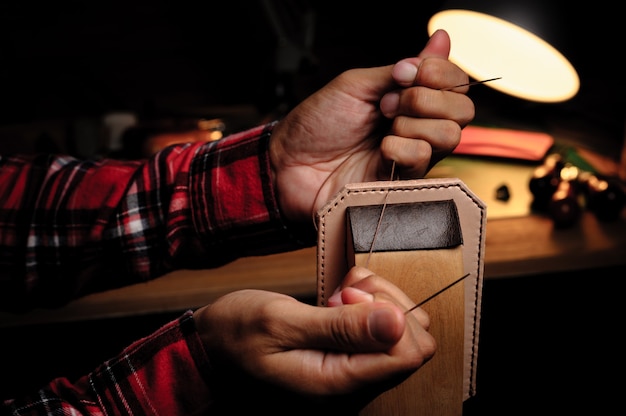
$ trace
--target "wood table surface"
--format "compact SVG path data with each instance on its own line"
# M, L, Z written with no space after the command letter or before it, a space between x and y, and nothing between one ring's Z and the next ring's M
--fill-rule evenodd
M216 269L193 271L185 270L175 272L149 282L86 296L76 300L62 308L50 310L36 310L23 315L0 313L0 326L7 326L51 322L58 322L106 318L170 312L199 307L229 292L244 288L262 289L284 293L303 299L314 300L316 296L316 247L268 256L243 258ZM608 222L599 221L593 214L586 212L574 227L563 229L555 228L550 218L539 215L531 215L514 218L489 219L487 225L484 267L484 279L491 279L539 275L549 273L626 264L626 214L616 221Z

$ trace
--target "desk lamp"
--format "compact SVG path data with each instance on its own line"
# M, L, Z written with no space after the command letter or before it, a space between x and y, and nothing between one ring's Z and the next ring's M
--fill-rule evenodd
M576 70L568 60L551 42L555 35L561 35L558 31L557 20L546 20L550 15L545 5L550 3L545 0L539 10L533 1L516 2L472 0L468 1L447 2L441 10L433 15L428 23L428 32L431 36L436 29L445 29L450 36L452 44L450 59L473 78L478 80L503 77L485 85L518 98L536 102L553 103L566 101L575 96L579 89L580 83ZM541 23L546 23L543 28L539 27Z
M432 35L437 29L446 29L451 39L451 49L449 59L461 68L473 79L482 80L502 77L484 85L512 97L533 103L558 103L567 101L576 95L580 87L580 81L576 70L566 57L556 48L565 44L564 33L549 0L538 1L532 0L513 2L502 0L447 0L429 20L427 26L428 34ZM490 206L490 218L527 215L532 199L532 194L516 192L514 200L499 195L498 190L513 188L518 191L527 188L529 172L527 166L493 161L494 180L486 180L484 173L488 162L481 160L481 167L475 174L471 168L473 162L464 159L452 167L465 173L467 182ZM543 159L553 144L552 136L541 132L529 132L518 130L483 128L475 126L467 126L455 153L503 158L525 159L537 162ZM500 181L506 168L508 172L506 186Z

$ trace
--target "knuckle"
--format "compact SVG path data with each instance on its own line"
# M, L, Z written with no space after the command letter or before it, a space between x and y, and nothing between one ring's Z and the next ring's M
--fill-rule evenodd
M425 58L417 74L417 80L418 84L432 88L441 88L446 87L445 83L446 77L446 66L450 62L443 59L431 57L433 58Z
M457 122L450 120L444 120L441 124L440 132L442 141L448 145L445 147L454 147L460 142L461 136L461 127Z

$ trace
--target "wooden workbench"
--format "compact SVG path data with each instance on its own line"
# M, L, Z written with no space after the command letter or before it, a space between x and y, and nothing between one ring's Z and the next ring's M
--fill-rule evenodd
M206 304L226 293L245 288L255 288L286 293L302 299L314 300L316 295L316 248L301 250L269 256L243 258L217 269L197 271L178 271L150 282L87 296L77 300L60 309L35 311L24 315L0 314L0 326L8 326L47 322L57 322L127 316L175 311L193 308ZM487 223L484 275L485 279L492 279L535 275L573 270L626 264L626 212L619 221L603 223L599 221L590 213L585 213L579 223L572 228L555 229L550 219L539 214L513 218L489 219Z

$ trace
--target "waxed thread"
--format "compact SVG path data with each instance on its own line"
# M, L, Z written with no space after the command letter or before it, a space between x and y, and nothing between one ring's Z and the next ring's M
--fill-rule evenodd
M471 273L467 273L441 289L419 302L404 312L405 316L424 304L450 288L463 280L468 277ZM389 189L387 189L381 211L374 234L366 262L364 267L369 269L369 262L373 252L377 235L378 235L386 207L389 194ZM395 165L395 161L392 162L391 176L390 181L394 178Z
M381 225L389 194L389 189L387 189L386 192L383 204L376 228L373 236L372 241L368 255L365 265L365 269L369 267L369 262L373 252L376 239ZM392 163L390 182L394 177L395 165L396 163L394 159Z

